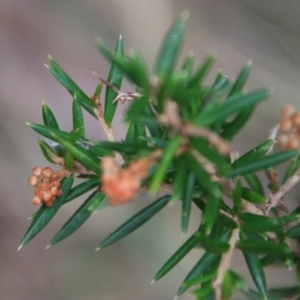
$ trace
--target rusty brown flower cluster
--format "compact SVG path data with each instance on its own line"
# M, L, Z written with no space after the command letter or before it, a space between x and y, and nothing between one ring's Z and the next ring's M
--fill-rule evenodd
M113 157L106 157L101 160L101 165L103 172L101 176L102 186L102 190L108 198L110 206L117 206L125 204L131 201L140 188L141 181L147 177L149 167L156 162L156 157L158 154L157 152L156 154L131 161L127 168L120 168Z
M34 196L32 199L32 203L35 205L45 204L47 207L51 207L56 199L56 197L60 196L62 192L59 188L60 184L60 180L66 176L67 171L63 170L62 171L54 172L51 168L47 167L43 169L39 167L35 167L32 171L32 176L28 180L29 186L35 187Z
M278 137L278 143L280 147L286 150L289 150L296 149L300 147L300 112L296 112L294 107L290 106L285 106L283 109L281 118L280 123L280 130L281 132Z

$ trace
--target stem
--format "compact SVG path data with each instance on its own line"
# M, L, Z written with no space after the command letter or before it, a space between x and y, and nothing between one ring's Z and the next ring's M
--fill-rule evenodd
M97 117L97 118L101 125L104 130L107 137L108 141L112 142L116 140L115 139L112 126L108 126L105 121L102 107L99 98L94 99L94 100L97 107L94 111ZM119 165L121 166L124 162L124 160L120 153L116 152L114 152L115 154L115 159L118 164Z
M239 238L239 233L240 229L238 228L237 228L232 231L232 232L231 236L229 240L230 249L223 255L218 269L218 275L213 284L213 287L215 291L215 294L216 300L222 300L221 290L224 278L225 275L230 266L231 261L232 259L233 253L235 246L236 243Z

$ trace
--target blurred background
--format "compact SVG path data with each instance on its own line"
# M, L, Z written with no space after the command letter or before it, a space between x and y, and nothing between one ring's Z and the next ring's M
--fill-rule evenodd
M113 49L121 33L127 50L134 48L141 52L151 67L162 37L174 19L186 8L190 12L184 53L193 50L198 64L207 53L213 50L218 52L218 58L213 74L220 68L232 79L249 58L254 62L247 89L265 86L273 88L273 95L268 101L260 105L247 127L238 136L236 146L242 153L263 140L277 121L284 103L293 103L299 111L300 74L300 2L295 0L284 1L234 0L229 1L155 0L74 0L70 1L56 0L0 0L0 9L0 167L2 174L0 182L1 194L0 229L0 299L19 300L61 300L130 299L135 300L172 299L183 279L201 255L201 250L195 250L165 277L154 285L150 285L153 276L162 265L186 239L180 238L180 205L166 209L139 230L115 245L96 253L94 249L113 230L152 200L145 196L125 207L104 210L95 215L76 233L56 246L45 251L45 246L84 199L79 199L63 207L44 231L18 253L17 248L29 224L28 217L37 209L31 205L33 191L26 183L34 166L47 166L36 141L38 137L24 122L42 122L41 109L42 101L46 102L54 112L61 127L66 130L71 130L71 97L43 66L48 61L47 54L53 56L88 95L92 94L98 82L90 73L90 68L106 79L109 65L94 46L94 37L100 37ZM283 268L267 268L269 286L294 285L294 275ZM104 139L104 133L95 121L86 115L87 131L91 138ZM244 268L243 256L237 254L232 267L249 279L249 274ZM115 128L117 137L121 138L125 131L121 121L122 107L119 107ZM199 215L194 214L189 235L196 227ZM128 91L133 89L125 82L123 90ZM187 294L180 299L191 299ZM297 188L291 194L295 195Z

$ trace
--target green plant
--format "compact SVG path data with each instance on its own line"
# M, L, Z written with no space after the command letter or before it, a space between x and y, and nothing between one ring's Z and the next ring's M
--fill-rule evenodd
M163 41L151 76L143 59L139 53L133 51L129 56L123 54L123 43L120 37L114 53L100 40L95 41L99 50L111 63L108 80L101 80L92 97L88 97L65 72L56 61L51 58L48 68L53 75L70 93L73 98L73 129L71 133L61 130L52 112L45 103L42 107L44 125L29 123L30 127L45 138L39 145L46 159L61 166L61 170L55 173L49 168L35 168L29 183L36 188L33 203L43 205L31 218L31 223L21 243L20 248L41 232L54 216L61 206L86 193L91 192L88 197L50 242L48 247L61 241L73 233L96 211L109 205L114 206L129 203L141 187L147 188L154 196L159 190L166 194L146 207L122 225L99 245L98 250L116 242L140 227L171 202L182 206L181 222L183 234L188 230L191 209L200 210L202 215L195 233L177 250L155 275L153 281L158 280L166 274L196 246L204 249L204 254L185 278L177 293L178 297L192 286L196 299L229 299L234 289L239 289L248 299L282 299L293 296L300 296L299 286L268 290L263 268L278 261L290 269L294 266L299 280L300 261L295 246L300 236L299 215L297 211L288 213L282 198L299 180L298 164L299 146L297 115L290 107L285 109L280 127L285 133L280 136L281 143L287 151L272 153L278 128L262 143L242 156L234 148L232 140L249 119L258 103L269 97L269 90L261 89L247 93L243 91L250 69L250 64L246 64L233 83L219 71L212 85L206 85L204 81L216 58L210 54L193 72L193 55L188 55L180 68L176 67L183 39L187 16L184 12L174 23ZM124 142L115 141L111 125L118 102L129 103L124 118L128 128ZM258 291L251 290L241 276L229 269L235 248L243 252L247 266ZM98 120L106 133L108 141L91 141L86 137L82 108ZM120 91L123 75L136 86L136 92L126 93ZM265 196L265 189L256 173L264 170L269 181L270 198ZM276 165L289 160L289 165L282 181L277 178ZM99 101L103 83L106 87L104 105ZM85 178L83 182L72 188L74 177Z

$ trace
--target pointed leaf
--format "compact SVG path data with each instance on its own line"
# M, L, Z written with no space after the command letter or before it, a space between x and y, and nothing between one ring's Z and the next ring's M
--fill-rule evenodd
M206 251L211 252L219 253L223 253L228 251L230 247L228 243L215 239L213 239L201 233L198 233L197 235L198 241L201 247L203 247Z
M219 212L221 203L221 199L219 198L214 197L214 195L210 193L207 199L207 202L202 219L203 224L205 224L205 230L206 234L209 234L213 227L219 216Z
M74 159L72 155L71 156L70 152L66 151L65 153L64 160L64 165L67 170L71 172L74 170Z
M300 224L297 225L289 229L287 233L287 236L292 239L300 239Z
M50 127L57 129L59 129L59 127L55 117L53 113L49 107L44 103L43 103L42 107L42 111L43 121L45 126Z
M283 184L291 177L295 174L298 168L299 160L300 157L299 154L293 158L292 159L290 165L287 170L283 179L282 184Z
M250 70L252 63L250 60L241 71L238 76L234 83L232 88L230 92L229 91L229 96L230 96L236 93L240 93L242 91L247 80L250 72Z
M205 59L200 66L191 80L189 84L189 86L194 86L202 83L205 78L212 67L214 63L216 58L216 54L213 53L206 57Z
M115 55L101 39L96 39L96 45L100 52L110 61L115 63L123 72L132 82L146 91L149 89L148 74L145 64L141 57L138 53L134 52L132 53L131 57L127 57L119 55Z
M193 124L196 126L202 127L211 125L233 114L238 112L246 107L251 106L257 103L266 99L269 95L269 91L265 90L259 90L252 92L245 95L243 94L237 94L230 97L225 101L216 106L209 108L204 111L197 116L194 120Z
M200 277L190 280L184 283L184 286L187 287L191 287L191 286L200 284L204 283L208 281L210 281L217 277L218 273L217 271L212 271L214 272L211 272L206 275L204 275Z
M84 138L85 136L85 132L83 116L81 109L81 107L78 100L75 98L73 101L73 107L72 105L73 115L73 132L76 132L76 137L79 138Z
M179 157L178 162L175 167L176 169L172 186L173 190L172 198L172 202L179 200L182 200L182 198L184 194L184 190L186 185L186 180L185 182L184 178L187 178L188 171L187 166L187 161L184 155L183 157Z
M254 112L256 106L255 104L253 105L248 107L240 111L234 119L223 127L223 132L221 133L221 137L227 140L231 141L236 134L245 126L250 118Z
M257 193L253 190L248 188L241 188L242 198L249 202L256 204L265 204L267 202L267 198L264 197Z
M118 241L137 229L149 220L155 215L164 207L166 206L170 199L169 195L162 197L142 210L127 221L111 234L110 235L107 239L105 239L97 249L100 249L108 246Z
M100 184L100 178L98 177L94 177L82 183L77 185L76 187L72 188L67 196L64 201L63 204L67 203L73 200L86 193L94 188L99 186Z
M200 164L191 153L186 153L186 156L188 160L189 166L193 171L194 172L198 182L203 188L213 195L218 198L221 194L219 189L218 189L217 185L212 182L209 175L206 172Z
M294 151L290 151L282 152L267 156L247 164L245 164L241 166L235 167L232 172L230 172L227 176L227 178L233 178L239 175L245 175L249 173L255 172L260 170L264 170L268 168L279 164L293 157L299 153L299 150L292 150Z
M56 152L45 142L40 140L38 140L39 145L42 152L45 158L51 163L57 163L57 159L60 159Z
M265 155L270 149L273 145L274 145L275 141L271 139L268 139L258 146L253 149L249 151L243 155L233 163L233 167L235 168L243 166L251 163L255 161Z
M240 214L242 210L242 189L241 180L238 176L236 183L235 189L233 193L234 204L233 209L235 214Z
M157 169L153 177L149 190L154 194L156 193L159 188L159 187L164 179L166 172L167 169L171 163L175 156L176 152L178 148L182 142L182 138L179 136L173 139L169 144L164 151L160 161L158 162Z
M202 287L192 292L192 293L197 299L198 300L207 300L210 295L213 295L214 291L212 286L211 285L207 285L209 286Z
M244 290L247 289L247 284L244 278L241 277L241 276L234 272L230 270L227 270L225 274L224 279L222 285L222 299L230 299L231 296L235 288L242 289Z
M289 247L285 244L280 244L268 241L260 241L256 240L254 243L252 240L240 240L236 243L236 247L240 249L244 254L247 253L254 253L258 254L262 253L273 254L285 254L290 252L290 251Z
M175 22L172 26L169 31L166 35L162 43L158 56L156 60L155 69L155 74L159 76L164 76L169 74L174 68L182 45L186 21L189 15L185 12L180 15L180 16Z
M26 244L32 239L41 231L44 229L44 228L51 220L57 212L61 206L68 195L73 183L74 179L73 177L67 177L69 178L64 178L61 182L60 189L62 190L62 194L55 201L51 207L47 207L44 205L41 206L39 210L35 215L26 233L22 240L21 244L19 248L20 248Z
M194 279L200 277L207 268L212 264L220 260L221 256L220 254L206 252L196 264L185 278L176 295L179 296L183 294L188 288L188 286L186 286L186 282L190 282L189 281Z
M193 172L189 172L186 179L186 184L183 196L182 203L182 212L181 223L182 233L186 233L187 232L190 218L191 210L192 199L195 187L195 175ZM183 177L182 180L184 180Z
M194 55L191 51L191 53L189 53L187 57L182 66L182 70L183 70L187 71L188 75L188 77L190 77L192 73L193 67Z
M257 255L255 254L251 254L244 252L243 252L247 265L253 280L256 286L265 299L268 299L267 294L266 281L264 271L260 261Z
M110 126L112 122L117 106L118 102L113 103L118 94L106 85L105 101L104 118L107 125ZM123 73L120 69L115 62L112 62L109 73L107 81L112 84L112 85L118 89L120 89L122 82ZM123 43L121 35L116 46L115 53L115 55L123 56Z
M54 237L51 241L48 246L51 246L61 241L69 236L82 226L93 213L89 208L89 207L93 202L98 201L96 202L102 201L105 199L105 195L103 193L93 192L87 199L76 211L72 216L63 226L60 230Z
M250 174L248 174L244 176L250 188L258 194L262 196L264 196L264 189L262 184L260 180L256 174L254 173Z
M158 280L164 276L166 274L184 258L190 251L194 248L198 241L195 233L175 252L161 268L156 274L154 277L153 282Z
M70 133L60 130L42 125L33 123L27 123L32 129L41 135L49 139L54 140L52 133L53 134L54 134L61 137L65 139L71 139L72 137L72 135Z
M100 166L100 160L94 155L89 151L76 145L69 141L63 139L53 134L52 137L59 143L66 148L67 151L79 162L89 170L90 170L96 173L96 174L100 174L101 171Z
M90 113L94 116L96 115L93 112L93 108L96 108L96 105L78 86L60 66L57 62L50 57L49 60L50 62L50 66L46 66L52 74L69 92L73 97L74 98L76 94L81 103L82 102L84 103L83 107Z
M213 265L217 265L220 261L221 257L221 255L216 253L207 252L203 254L201 258L196 264L186 277L183 282L176 294L178 296L182 295L182 294L189 288L185 286L185 283L202 275L209 267ZM224 242L228 240L230 235L230 231L226 231L219 236L220 237L216 236L214 238L219 238L219 241Z

